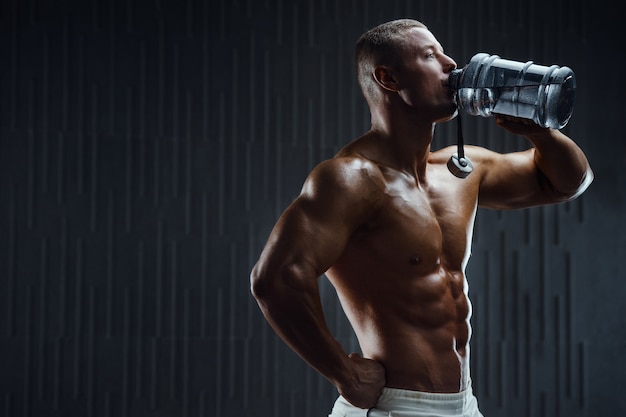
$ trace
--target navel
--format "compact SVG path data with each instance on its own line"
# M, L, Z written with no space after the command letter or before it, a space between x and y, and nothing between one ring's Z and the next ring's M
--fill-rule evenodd
M416 266L420 264L422 260L417 254L414 254L410 257L409 262L410 264Z

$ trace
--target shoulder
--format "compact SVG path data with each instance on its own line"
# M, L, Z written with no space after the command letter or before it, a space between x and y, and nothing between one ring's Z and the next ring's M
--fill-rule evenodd
M496 159L502 155L498 153L482 147L474 145L464 145L464 149L466 156L472 160L472 162L487 162L487 163ZM431 160L436 163L446 163L452 154L457 153L457 146L453 145L437 150L431 154Z
M365 189L380 189L384 184L384 177L379 166L373 162L365 158L358 156L341 156L324 161L317 165L309 175L304 184L303 193L316 193L322 191L321 189L350 192L351 191L362 191Z
M312 202L319 202L329 209L333 208L354 213L360 209L369 210L377 207L384 197L385 180L380 168L377 164L363 157L357 156L340 156L322 162L314 168L307 178L301 192L300 199Z
M474 178L492 174L495 168L497 170L500 165L505 165L516 164L523 154L522 152L507 153L505 154L496 152L480 146L472 145L465 145L464 148L465 155L472 163L474 167L474 172L472 175ZM429 162L436 164L445 165L453 154L457 153L457 146L448 146L432 153Z

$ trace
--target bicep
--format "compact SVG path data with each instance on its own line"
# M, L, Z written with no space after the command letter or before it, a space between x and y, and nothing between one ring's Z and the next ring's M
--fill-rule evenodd
M304 268L308 275L321 276L340 257L354 230L374 211L379 199L379 185L376 179L376 173L369 167L357 160L332 160L317 167L306 181L301 194L286 210L277 223L262 255L262 260L275 271L285 267L297 269Z
M285 267L301 270L304 274L317 277L323 274L341 254L349 237L349 231L348 224L339 215L332 213L332 209L326 207L318 201L312 201L301 196L293 202L280 218L270 235L268 242L263 252L263 258L274 271Z
M483 149L480 159L481 163L481 179L479 191L479 205L486 208L499 209L513 209L529 207L554 202L555 194L549 183L534 161L534 148L525 151L501 154Z

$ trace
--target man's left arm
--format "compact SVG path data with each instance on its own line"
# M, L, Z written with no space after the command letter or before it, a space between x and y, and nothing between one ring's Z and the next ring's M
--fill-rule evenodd
M539 169L545 176L556 192L572 199L583 193L593 180L593 173L585 155L578 145L571 139L559 130L543 128L529 121L521 120L512 120L498 115L495 123L512 133L522 135L532 142L535 148L534 161Z
M485 166L479 199L479 205L490 208L509 209L556 203L574 199L584 192L593 180L593 174L585 154L575 142L560 131L541 127L531 121L503 116L496 116L496 124L511 133L526 137L534 146L526 151L507 154L496 154L486 151Z

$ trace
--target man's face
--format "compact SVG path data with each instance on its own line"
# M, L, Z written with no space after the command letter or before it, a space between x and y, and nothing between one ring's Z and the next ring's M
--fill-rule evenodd
M398 82L399 94L408 106L418 110L418 114L430 117L435 121L447 120L455 113L456 109L452 91L448 89L448 78L451 71L456 68L456 62L443 53L443 48L430 31L423 28L411 28L406 33L406 40L400 65L394 70Z

